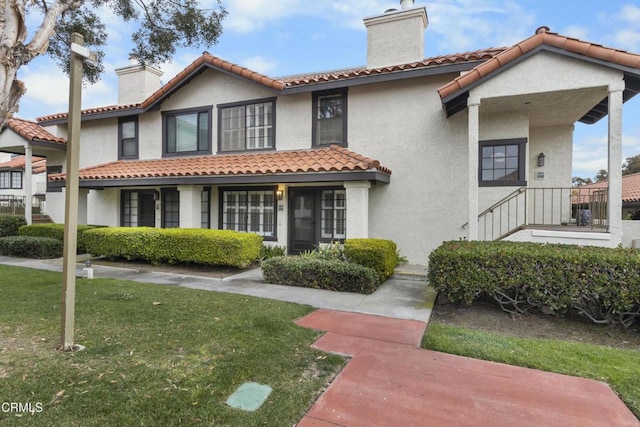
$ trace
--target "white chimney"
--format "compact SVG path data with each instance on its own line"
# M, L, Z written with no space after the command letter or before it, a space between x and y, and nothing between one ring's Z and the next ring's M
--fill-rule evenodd
M414 0L400 0L401 10L390 9L383 14L363 19L367 30L367 69L376 68L420 61L424 59L424 32L428 25L428 18L425 6L414 7Z
M141 65L137 56L129 55L129 65L115 70L118 77L118 105L125 105L141 103L143 101L161 87L161 83L160 79L163 73L159 70L154 68Z

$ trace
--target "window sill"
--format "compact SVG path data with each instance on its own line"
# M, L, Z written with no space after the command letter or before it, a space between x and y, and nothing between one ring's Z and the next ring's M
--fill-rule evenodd
M272 152L277 151L276 148L262 148L258 149L254 149L236 150L223 151L219 151L216 153L222 155L225 154L241 154L245 153L262 152Z
M520 187L527 186L527 181L479 181L478 187Z

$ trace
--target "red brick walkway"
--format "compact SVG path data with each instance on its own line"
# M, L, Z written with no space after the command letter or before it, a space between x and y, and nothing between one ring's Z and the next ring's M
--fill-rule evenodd
M640 427L640 423L609 386L601 382L418 349L425 327L422 322L326 310L318 310L296 322L302 326L328 332L314 343L314 347L329 352L352 356L348 364L300 422L299 427L350 426L378 427L383 426L590 426Z

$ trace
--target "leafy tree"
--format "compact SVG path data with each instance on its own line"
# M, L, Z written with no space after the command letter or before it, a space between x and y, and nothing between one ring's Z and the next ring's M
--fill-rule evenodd
M591 178L585 178L577 177L573 177L572 180L572 184L574 187L577 186L588 184L589 184L593 182Z
M604 181L607 180L608 174L607 170L603 169L600 169L596 175L595 177L595 181L598 182Z
M25 84L16 78L18 69L40 55L49 54L64 71L69 71L69 40L73 31L83 35L86 46L97 52L98 66L92 68L85 66L84 75L87 81L96 82L103 70L101 62L104 55L100 49L108 43L105 27L100 18L100 12L109 9L124 21L136 23L138 29L131 35L134 46L131 53L138 56L142 64L155 65L169 60L175 53L177 47L194 46L209 46L215 44L222 31L221 23L226 13L219 0L211 0L215 7L209 9L202 9L198 0L8 0L0 2L0 129L4 127L7 120L18 110L20 97L26 92ZM32 17L38 17L40 24L36 30L27 28L27 15L33 21Z
M622 175L626 175L640 172L640 155L635 155L637 156L628 157L623 165L622 174Z

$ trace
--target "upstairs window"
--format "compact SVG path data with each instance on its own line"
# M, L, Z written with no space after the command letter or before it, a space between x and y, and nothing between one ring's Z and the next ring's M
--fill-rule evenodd
M170 156L192 154L204 154L211 153L211 108L204 109L195 109L167 112L163 116L164 156Z
M526 185L525 172L525 160L526 138L521 138L517 139L480 141L479 164L479 186L521 186Z
M219 152L225 152L272 149L276 146L274 142L275 116L275 98L252 101L248 103L238 103L219 105Z
M313 94L313 146L319 146L333 144L347 145L347 94L346 90L341 90L337 91L326 91Z
M118 139L119 140L118 153L119 159L138 159L138 121L137 117L119 118Z

